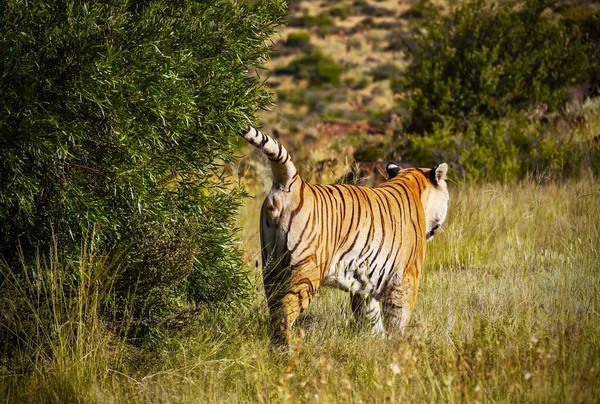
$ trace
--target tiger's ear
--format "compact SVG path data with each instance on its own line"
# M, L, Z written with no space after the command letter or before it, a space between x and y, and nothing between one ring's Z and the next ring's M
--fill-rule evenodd
M387 163L386 170L388 178L389 179L391 179L395 177L401 170L401 168L395 163L391 161Z
M433 184L436 185L441 181L446 179L447 177L448 166L447 163L442 163L434 167L430 172L430 179Z

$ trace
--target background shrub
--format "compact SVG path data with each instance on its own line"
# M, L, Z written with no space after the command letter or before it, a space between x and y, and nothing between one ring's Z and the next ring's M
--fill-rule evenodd
M330 9L329 8L328 15L332 17L337 17L343 20L352 15L352 11L350 8L346 7L334 7Z
M561 21L568 27L579 32L582 39L587 46L587 50L588 64L584 79L586 94L588 96L598 96L600 89L600 8L593 9L585 6L571 6L561 11Z
M304 53L309 53L313 52L314 48L310 41L310 34L305 31L298 31L289 33L286 40L280 43L280 46L277 47L275 51L280 57L297 54L301 52Z
M286 41L286 45L292 47L305 48L310 42L310 33L303 31L299 31L297 32L293 32L289 33Z
M409 9L401 14L400 17L407 19L416 19L435 18L439 16L438 12L434 5L428 0L419 0L419 2Z
M322 50L315 50L312 54L299 56L290 62L287 67L277 69L275 74L288 74L300 79L307 79L312 85L331 84L339 84L342 72L344 68L332 58L323 54Z
M408 161L417 161L428 166L437 164L443 161L450 162L457 178L461 177L471 181L506 181L531 175L547 178L576 176L588 168L598 172L600 157L600 147L591 139L584 139L574 136L573 128L562 128L558 125L544 125L538 121L531 121L524 113L514 113L502 119L491 120L483 116L472 117L467 125L457 126L455 122L449 119L441 124L435 124L433 130L425 136L413 134L408 136L398 149Z
M580 41L581 33L553 18L550 7L553 3L543 0L526 0L518 4L514 2L490 3L484 0L474 0L463 3L446 19L431 19L425 25L426 29L417 31L417 45L414 50L413 61L405 76L406 88L411 92L406 102L414 112L409 131L421 133L431 129L434 123L442 123L442 117L466 117L473 113L495 119L506 115L515 110L524 110L539 102L546 104L551 112L558 109L565 102L567 88L582 82L588 69L585 45Z
M323 36L327 35L331 33L335 27L334 21L328 16L323 14L314 16L309 14L304 14L303 16L291 19L288 24L290 27L311 28L317 28L318 33Z
M236 3L225 1L117 1L105 3L83 1L7 0L0 15L0 194L0 257L19 272L18 260L29 261L50 250L52 242L59 246L60 261L78 260L83 238L93 233L99 249L110 254L123 253L123 266L114 288L124 300L135 297L133 308L139 331L146 333L182 324L186 313L200 303L226 304L244 297L247 284L235 246L234 218L242 193L229 191L227 182L221 177L222 163L233 160L235 134L253 117L256 109L270 104L270 94L257 77L247 70L261 66L270 52L265 42L284 13L285 3L278 0Z
M360 90L366 88L370 84L370 80L367 76L359 75L355 75L348 77L345 81L346 85L350 88L354 90Z
M597 54L597 25L593 24L598 12L573 11L570 7L561 15L555 4L544 0L529 0L494 3L483 0L473 0L462 3L444 19L435 18L416 22L413 41L407 49L412 52L413 59L405 75L393 78L391 85L393 92L403 93L400 104L410 110L411 114L404 130L396 135L399 140L397 151L409 160L428 165L446 161L454 164L454 170L470 180L496 180L505 181L535 173L551 176L575 176L588 167L598 171L598 144L579 134L577 121L592 119L587 114L564 108L574 92L586 92L580 97L596 95L594 89Z
M379 81L389 79L395 79L400 75L400 71L396 65L392 63L386 63L375 66L370 72L370 75L373 77L373 81Z

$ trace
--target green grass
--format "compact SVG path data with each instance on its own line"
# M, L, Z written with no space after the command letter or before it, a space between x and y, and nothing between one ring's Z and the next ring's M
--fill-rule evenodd
M288 353L271 351L265 332L266 310L258 270L251 270L257 284L256 301L238 314L205 312L201 327L171 340L150 355L142 348L127 347L98 323L93 302L98 299L94 288L83 288L72 309L76 314L86 307L85 316L56 316L54 329L70 332L39 333L38 345L57 348L31 357L27 371L16 371L0 363L0 396L7 402L249 402L321 401L381 402L403 400L457 402L596 402L600 393L600 182L592 178L541 185L533 181L506 185L453 185L449 222L428 248L417 306L407 336L380 340L354 325L345 293L323 288L308 311L298 320L293 347ZM258 201L252 201L241 216L248 259L252 263L258 251L257 229ZM78 324L80 331L74 333L69 324Z

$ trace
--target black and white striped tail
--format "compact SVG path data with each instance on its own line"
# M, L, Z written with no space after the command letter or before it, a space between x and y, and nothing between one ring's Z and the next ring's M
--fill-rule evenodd
M247 131L240 133L249 143L261 150L270 159L274 183L289 189L289 185L297 174L297 170L293 163L290 155L283 145L282 145L274 139L264 134L253 127L249 127Z

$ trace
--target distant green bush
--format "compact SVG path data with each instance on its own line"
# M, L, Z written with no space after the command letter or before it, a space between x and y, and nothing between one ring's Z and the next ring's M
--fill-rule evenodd
M385 63L376 66L371 70L370 74L373 78L374 81L379 81L388 79L392 79L396 78L400 76L400 70L395 64L391 63Z
M308 32L302 31L296 31L298 32L293 32L289 33L287 38L286 43L287 46L298 47L302 47L310 43L310 35Z
M387 17L393 15L393 11L384 7L380 7L370 4L366 3L355 8L358 8L357 13L358 13L372 17Z
M353 75L355 76L348 77L345 81L346 85L350 88L354 90L360 90L365 88L370 84L370 80L367 76L357 75Z
M593 9L583 6L570 6L565 9L560 11L561 16L561 20L565 26L569 27L569 29L578 31L587 47L588 67L583 81L587 86L587 96L600 96L600 86L600 6Z
M387 150L388 146L380 142L376 143L366 141L362 141L356 148L355 152L353 154L354 161L369 162L377 161L381 158L382 150Z
M292 27L309 28L317 28L319 34L324 36L331 33L335 27L335 23L329 16L325 15L318 15L314 16L309 14L304 14L304 15L290 19L288 26Z
M315 50L312 54L300 56L291 61L287 67L276 69L275 74L291 75L297 78L309 80L312 85L330 84L337 85L340 81L344 68L331 57L324 55L321 50Z
M337 17L343 20L352 15L352 11L350 8L342 6L343 7L335 7L331 8L328 12L328 15L332 17Z
M410 33L406 33L404 29L399 30L395 29L389 32L387 36L388 44L384 51L402 51L407 52L402 56L406 59L410 59L410 54L415 50L416 44L414 37Z
M288 103L294 106L301 106L305 105L310 106L312 101L308 99L307 94L307 90L303 88L294 88L287 90L277 90L277 102L283 102Z
M441 124L435 124L434 129L425 136L417 135L408 135L405 141L397 148L406 160L428 165L445 161L450 163L456 176L475 181L506 181L516 178L522 178L532 174L542 174L548 177L562 177L577 176L584 170L590 168L597 173L600 168L600 146L589 139L573 136L572 128L562 129L558 126L549 127L539 122L528 119L524 113L512 113L509 117L493 120L481 116L472 117L466 125L459 125L449 119Z
M333 86L310 86L306 88L297 87L286 89L278 89L276 93L277 95L277 102L284 102L296 106L307 106L309 111L321 114L325 112L331 104L344 102L347 101L347 93L344 88Z
M428 0L420 0L417 4L413 6L406 11L401 14L400 17L406 19L414 19L435 18L439 16L438 12L434 5Z
M467 117L474 113L493 119L508 115L511 111L528 109L536 103L545 103L551 111L557 110L565 101L567 88L581 82L588 69L585 45L581 41L580 32L562 24L546 12L552 3L545 0L527 0L518 3L512 2L490 3L485 0L472 0L461 4L446 20L432 19L425 23L425 29L418 30L412 62L405 75L405 88L409 93L406 104L414 112L409 131L421 133L432 129L434 123L441 124L445 117Z
M392 92L397 93L404 91L405 87L405 82L401 76L395 76L397 77L393 77L390 81L390 87L392 91Z
M289 33L287 39L283 43L283 47L277 50L280 56L284 56L294 54L301 52L305 53L309 53L313 52L314 48L310 41L311 38L309 33L304 31L298 31Z
M185 316L200 303L231 305L248 293L248 285L235 244L235 213L243 195L238 191L231 192L222 175L222 163L233 160L238 131L254 118L254 110L270 104L270 93L256 75L248 74L248 69L261 66L269 55L267 40L283 16L286 3L276 0L237 3L226 1L177 1L131 1L91 2L64 0L6 0L0 8L0 244L0 258L18 272L22 261L28 262L58 246L61 262L78 259L83 239L94 233L94 242L103 253L122 256L119 277L113 286L119 297L136 299L131 308L137 330L145 334L186 324Z

